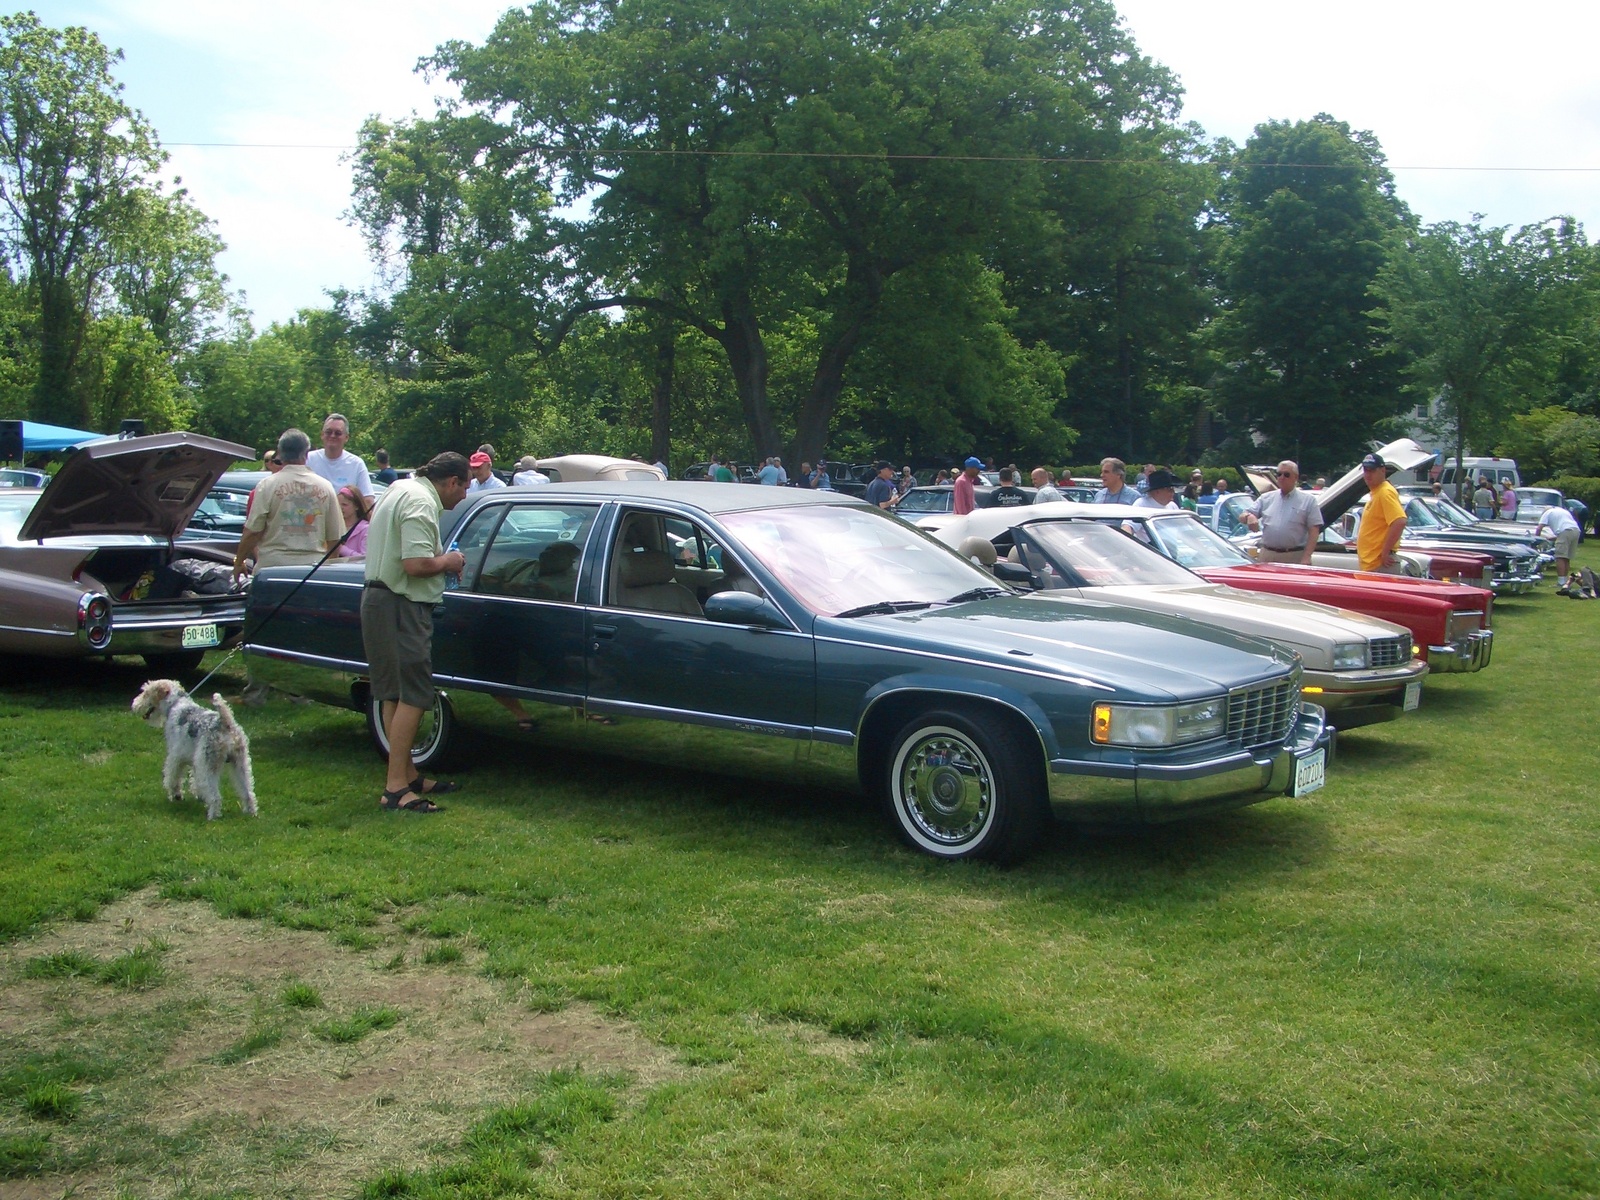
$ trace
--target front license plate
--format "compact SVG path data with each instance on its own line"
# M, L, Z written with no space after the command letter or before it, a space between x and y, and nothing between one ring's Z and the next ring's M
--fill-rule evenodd
M186 625L182 631L182 646L186 649L212 647L218 645L220 640L217 625L213 623L209 624Z
M1319 749L1307 756L1296 761L1293 786L1290 795L1298 797L1320 789L1325 784L1325 773L1326 753L1325 749Z
M1408 683L1405 690L1403 705L1403 711L1408 712L1413 711L1419 708L1422 688L1421 680Z

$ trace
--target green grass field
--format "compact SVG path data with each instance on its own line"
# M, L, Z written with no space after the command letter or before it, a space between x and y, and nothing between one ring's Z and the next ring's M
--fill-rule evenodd
M459 776L465 786L431 819L380 813L381 770L356 715L276 701L248 711L262 816L206 822L198 802L169 806L161 794L159 734L134 720L139 664L8 668L0 690L0 1194L662 1197L1579 1197L1600 1194L1600 956L1595 754L1600 606L1541 594L1498 604L1495 662L1485 673L1429 679L1421 710L1401 721L1341 738L1328 787L1148 835L1090 840L1062 833L1011 871L938 864L904 849L855 799L606 761L546 762L511 735ZM479 1100L472 1071L412 1101L414 1079L353 1093L372 1057L407 1050L412 1073L443 1070L447 1015L467 1013L467 1000L428 1008L428 988L472 996L470 1018L486 1031L543 1028L538 1022L591 1021L597 1038L629 1030L631 1059L589 1052L576 1037L560 1063L509 1055L503 1086ZM219 973L203 986L182 934L155 937L128 917L88 936L135 893L174 912L202 911L249 944L293 937L299 965ZM188 1111L166 1100L200 1083L246 1102L253 1080L303 1070L328 1090L352 1089L337 1122L316 1113L231 1120L229 1110ZM426 1129L399 1143L362 1135L426 1109Z

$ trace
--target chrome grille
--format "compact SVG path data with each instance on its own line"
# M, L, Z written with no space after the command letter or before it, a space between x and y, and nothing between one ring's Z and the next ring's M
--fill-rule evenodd
M1301 688L1301 673L1297 669L1291 676L1281 681L1257 687L1234 690L1229 696L1227 735L1231 743L1249 748L1280 744L1287 738L1296 716Z
M1370 666L1374 669L1404 665L1411 660L1412 639L1408 634L1394 637L1374 638L1369 641Z

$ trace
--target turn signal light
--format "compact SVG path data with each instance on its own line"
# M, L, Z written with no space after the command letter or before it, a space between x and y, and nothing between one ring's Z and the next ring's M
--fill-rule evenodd
M1112 710L1109 704L1094 704L1092 720L1092 740L1099 744L1109 743L1111 734Z

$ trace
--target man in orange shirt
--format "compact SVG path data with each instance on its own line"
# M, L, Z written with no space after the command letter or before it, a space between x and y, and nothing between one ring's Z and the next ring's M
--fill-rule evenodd
M1367 454L1361 464L1364 481L1369 490L1368 500L1363 513L1357 539L1359 570L1400 575L1403 570L1394 555L1407 522L1404 509L1395 488L1388 482L1386 463L1375 454Z

